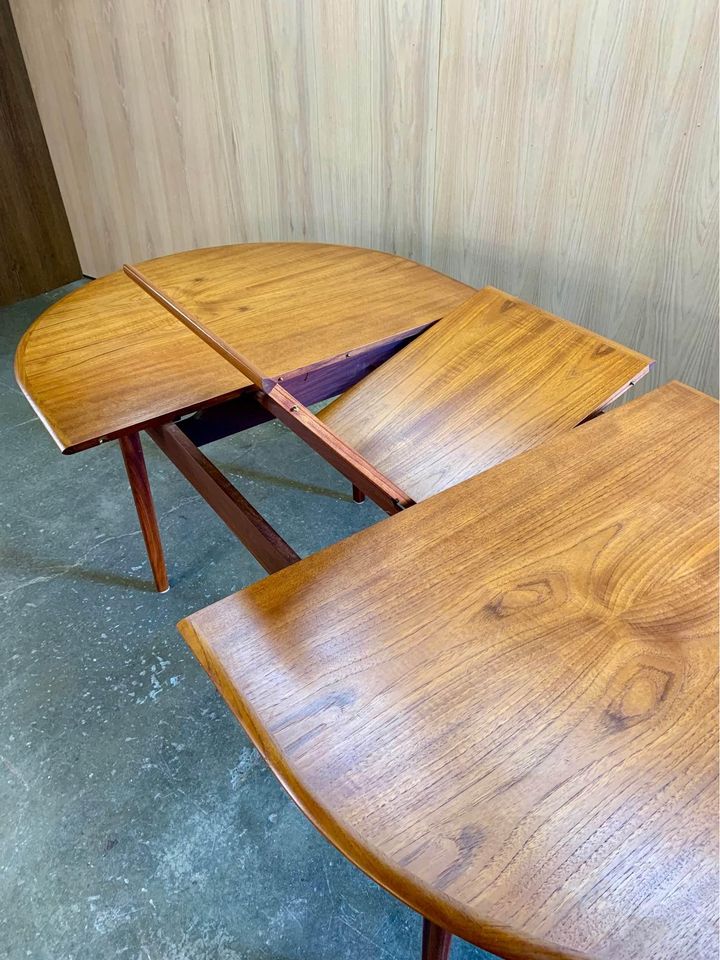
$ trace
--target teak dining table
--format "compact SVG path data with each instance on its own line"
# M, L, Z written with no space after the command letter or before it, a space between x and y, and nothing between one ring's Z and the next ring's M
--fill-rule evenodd
M717 401L674 382L418 504L184 619L179 629L272 770L313 824L353 863L424 917L424 960L447 958L452 933L509 960L709 960L717 956L718 853L717 580Z
M252 383L182 326L119 270L82 287L50 307L29 328L16 351L15 379L62 452L69 455L113 440L119 441L157 589L168 589L166 566L140 438L141 432L182 419L178 431L153 435L163 449L239 537L256 536L260 546L278 539L273 530L199 450L202 445L273 418L254 401ZM207 322L216 334L237 344L306 406L343 392L474 292L473 288L411 260L373 250L315 243L263 243L231 245L187 251L144 262L143 269Z
M97 280L48 308L25 333L16 355L16 379L63 452L73 453L112 439L119 441L157 589L168 589L168 576L140 438L144 430L269 573L298 561L299 555L199 449L202 445L278 417L347 477L357 501L367 496L391 513L565 431L603 410L649 370L651 359L490 286L478 291L413 261L376 251L330 245L269 243L220 247L165 256ZM338 394L344 395L316 417L307 406Z

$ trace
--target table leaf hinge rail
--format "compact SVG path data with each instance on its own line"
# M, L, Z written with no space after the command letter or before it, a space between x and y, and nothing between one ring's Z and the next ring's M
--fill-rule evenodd
M411 505L415 502L400 488L378 470L286 390L276 379L267 377L249 360L209 329L195 316L175 301L169 294L153 283L136 268L125 264L123 269L127 275L155 300L250 380L258 389L257 398L260 404L280 420L348 479L355 487L391 515Z

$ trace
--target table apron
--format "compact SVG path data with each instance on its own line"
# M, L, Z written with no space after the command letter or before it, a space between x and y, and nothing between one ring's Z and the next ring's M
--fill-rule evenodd
M428 323L395 337L288 373L278 378L283 387L306 407L340 394L354 385L408 344L432 324ZM273 419L273 415L259 405L255 399L257 388L251 385L236 397L201 409L178 422L179 429L198 447L243 431Z

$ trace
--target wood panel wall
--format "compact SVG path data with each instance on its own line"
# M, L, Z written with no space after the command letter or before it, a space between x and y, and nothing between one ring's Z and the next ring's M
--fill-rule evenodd
M60 194L11 13L7 0L0 0L0 305L35 295L81 277L80 266Z
M475 285L492 283L659 358L658 369L648 385L675 377L717 393L718 260L717 227L717 17L715 0L377 0L164 0L12 0L13 11L84 271L97 276L122 263L193 246L244 240L307 239L373 246L421 260Z
M717 6L714 0L488 0L444 0L432 257L434 265L476 285L491 277L494 284L634 347L659 360L647 386L675 377L717 394L718 305Z

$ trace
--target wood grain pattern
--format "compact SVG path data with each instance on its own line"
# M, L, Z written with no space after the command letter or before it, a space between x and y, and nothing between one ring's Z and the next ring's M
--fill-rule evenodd
M686 387L674 382L347 539L188 618L179 625L182 633L284 786L316 826L358 866L429 920L509 960L592 957L596 960L708 960L716 955L717 931L717 402Z
M306 443L390 515L414 503L407 493L350 446L310 410L302 405L278 383L268 394L258 392L257 397L259 403L287 426Z
M211 328L273 376L309 367L333 359L394 338L403 339L409 332L438 319L471 294L473 289L409 260L359 248L297 243L232 245L177 254L140 265L143 271ZM18 347L15 364L17 381L63 452L74 452L125 432L237 395L250 383L119 271L85 286L47 309L29 329Z
M646 357L516 299L509 294L487 286L320 412L318 417L417 503L575 426L643 376L652 362Z
M0 305L35 295L81 277L80 266L60 194L11 13L7 0L0 0L0 185Z
M477 293L316 416L275 379L266 374L137 268L124 264L124 273L259 389L257 400L352 482L354 499L367 495L383 509L392 514L519 453L593 416L645 375L650 365L649 359L489 287ZM189 442L175 427L175 431L184 445Z
M659 359L645 389L675 377L717 395L718 292L717 5L713 0L654 0L650 3L621 0L555 3L551 0L443 0L432 265L474 285L493 284Z
M42 118L84 270L94 277L116 269L125 261L138 261L183 249L241 241L314 240L382 248L421 260L429 255L437 85L440 0L388 3L383 0L313 0L307 3L266 0L208 3L174 0L161 4L87 0L13 0L12 4Z
M714 0L606 0L602 3L543 0L249 0L241 3L170 0L163 3L80 0L11 0L47 139L84 269L93 276L173 250L244 240L315 240L366 245L419 259L477 286L492 284L660 359L648 387L674 376L716 394L718 313L717 6Z
M199 319L180 304L165 291L153 283L139 269L124 263L122 271L157 302L227 361L254 385L263 390L270 390L276 381L265 377L255 365L202 323Z

